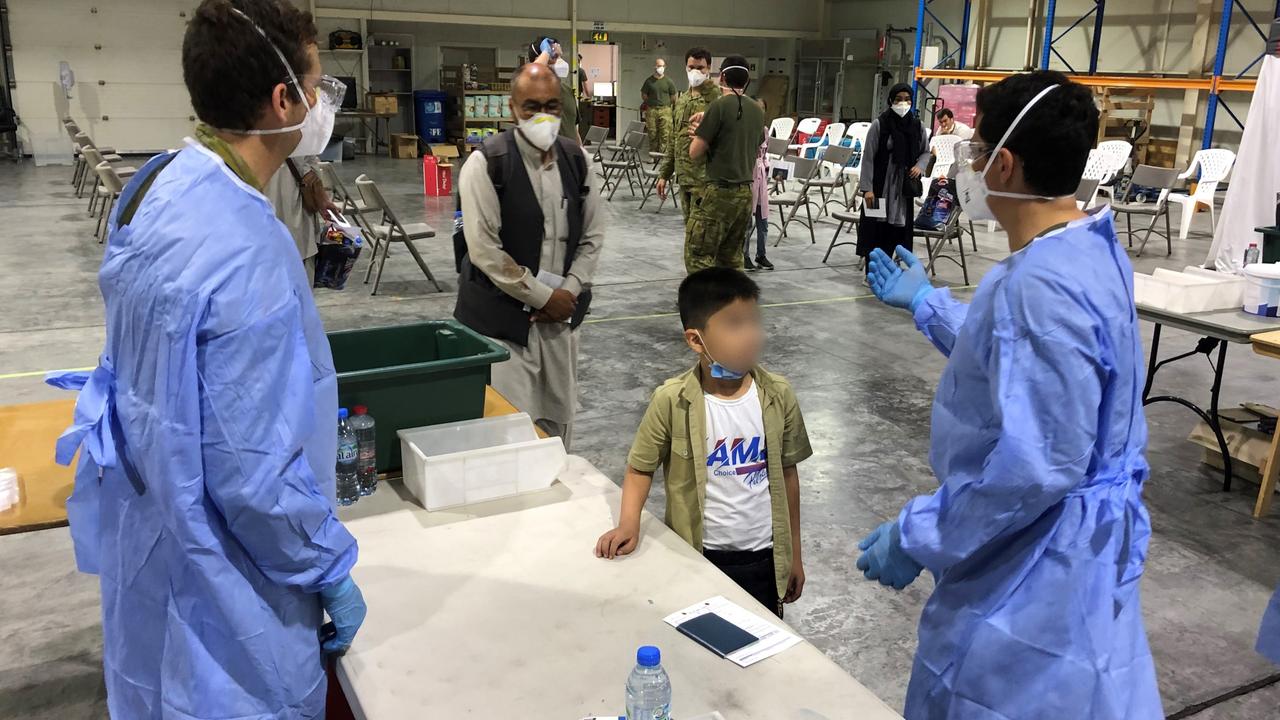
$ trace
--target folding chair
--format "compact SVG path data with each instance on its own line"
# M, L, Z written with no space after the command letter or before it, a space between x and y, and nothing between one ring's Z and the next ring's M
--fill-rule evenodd
M605 154L609 155L608 160L615 160L625 147L625 139L632 133L637 132L644 133L646 129L646 124L642 121L630 121L625 131L615 137L622 138L621 142L617 141L611 142L607 140L602 140L596 153L593 159L594 162L601 163L606 159Z
M97 193L102 199L98 207L99 218L95 234L100 244L106 241L109 228L110 215L124 187L124 182L115 169L110 163L103 161L95 166L94 170L99 179L100 185L97 189Z
M633 197L637 185L642 185L640 154L647 141L647 135L642 131L628 132L623 144L613 158L599 163L605 169L604 182L600 190L611 188L607 199L611 201L622 179L626 179Z
M767 144L766 154L779 159L788 154L789 146L789 140L786 138L775 138L771 137L766 140Z
M85 148L91 148L98 153L100 159L85 158L84 167L76 185L76 197L83 197L84 184L88 181L91 170L100 162L104 160L113 164L121 163L124 159L114 152L114 148L100 148L95 145L86 133L80 132L74 136L74 141L79 148L81 155L85 154ZM118 172L123 168L117 167ZM122 177L127 176L122 173Z
M1178 173L1176 169L1161 168L1148 165L1139 165L1135 170L1125 191L1122 202L1112 202L1111 207L1113 212L1125 214L1130 248L1133 244L1132 215L1150 216L1150 221L1136 255L1141 256L1159 218L1163 216L1165 223L1165 231L1164 236L1167 242L1168 255L1172 255L1172 247L1168 208L1168 196L1178 181ZM1135 203L1131 201L1135 185L1159 189L1159 195L1154 203Z
M641 169L643 194L639 209L643 209L647 201L656 191L656 184L660 174L660 167L665 157L663 153L650 153L651 164ZM678 202L676 198L675 186L678 184L673 176L672 181L668 183L667 195L672 199L674 205L678 208ZM660 213L666 201L666 197L660 197L660 202L655 212Z
M842 190L844 197L844 208L848 209L852 202L848 192L848 185L847 178L843 171L846 165L853 156L854 151L851 147L835 146L828 146L822 156L819 176L811 182L810 186L818 189L822 197L820 215L827 214L827 205L833 200L836 189Z
M775 244L776 248L787 235L787 228L794 219L801 205L805 208L807 221L800 221L808 228L811 238L811 244L816 244L814 233L814 220L810 208L815 203L808 198L812 182L816 179L820 165L819 161L801 157L789 156L785 159L794 165L794 179L800 182L800 189L794 192L786 191L769 197L769 204L778 208L779 212L785 212L786 216L779 226L780 234Z
M591 126L583 140L583 148L594 161L599 161L599 147L607 138L609 129L607 127Z
M916 227L913 232L915 236L924 238L926 245L927 266L931 276L936 277L936 261L946 259L961 267L965 286L969 284L969 280L963 235L960 224L960 209L958 201L953 206L946 220L940 228L932 230ZM946 244L954 239L959 252L959 259L944 252Z
M859 215L850 208L849 210L831 212L830 217L839 221L836 230L831 239L831 241L822 261L825 265L833 250L837 247L851 245L856 245L856 240L846 240L842 242L837 241L840 234L847 223L856 229L859 219ZM855 205L857 196L855 194Z
M1099 182L1097 179L1082 178L1078 185L1075 195L1076 204L1079 209L1084 210L1090 205L1096 195Z
M436 236L435 230L425 223L402 224L386 201L374 182L362 173L356 180L357 189L368 207L382 212L382 224L373 227L370 233L372 241L372 254L364 283L368 283L374 264L377 263L377 271L371 295L376 295L387 256L389 255L391 242L403 242L418 265L439 293L443 290L414 244L415 240L432 238ZM378 259L378 249L382 250L381 260Z
M366 216L380 211L376 208L372 208L361 198L353 196L346 189L331 162L321 162L316 165L316 171L323 185L333 199L340 207L344 216L353 219L362 230L371 235L374 224Z
M114 165L108 157L121 158L117 155L105 156L95 147L91 145L82 145L81 152L89 169L94 170L94 176L97 176L96 168L104 162L109 163L117 176L122 179L132 177L136 172L136 168L130 166ZM97 202L102 192L102 184L95 179L89 201L88 212L90 216L94 215ZM81 178L82 183L90 176L87 170Z

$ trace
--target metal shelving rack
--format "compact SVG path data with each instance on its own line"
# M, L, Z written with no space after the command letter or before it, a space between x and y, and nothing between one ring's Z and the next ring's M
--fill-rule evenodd
M1069 70L1068 74L1074 81L1094 87L1197 90L1209 92L1202 142L1202 148L1211 148L1218 107L1222 109L1243 129L1243 124L1222 98L1222 92L1253 92L1257 79L1244 76L1265 57L1267 34L1239 0L1221 0L1220 22L1212 74L1206 77L1098 74L1097 69L1106 0L1094 0L1094 6L1055 36L1056 0L1047 0L1039 69L1048 69L1051 55L1056 56ZM963 0L963 19L958 37L929 7L939 0L919 0L916 26L913 87L918 94L922 81L935 79L993 83L1017 71L966 69L972 0ZM1225 74L1224 65L1233 14L1237 9L1247 18L1251 27L1261 38L1264 50L1248 65L1237 74ZM1092 17L1092 40L1088 72L1079 72L1055 49L1054 44ZM925 22L931 20L959 45L932 68L921 67ZM1276 1L1275 17L1280 17L1280 0ZM955 68L944 67L953 58L957 58Z

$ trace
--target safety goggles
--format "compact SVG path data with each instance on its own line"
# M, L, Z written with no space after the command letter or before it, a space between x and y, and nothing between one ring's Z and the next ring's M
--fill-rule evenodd
M331 75L322 75L316 84L314 90L318 102L324 102L335 108L340 107L345 96L347 88L346 84Z
M990 153L993 146L987 144L970 141L960 141L955 146L955 158L958 163L967 164L971 167L974 162Z

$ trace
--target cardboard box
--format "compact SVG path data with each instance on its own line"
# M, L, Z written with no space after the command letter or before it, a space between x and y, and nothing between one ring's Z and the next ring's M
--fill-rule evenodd
M453 165L444 158L434 154L423 156L423 173L424 195L434 197L446 197L452 195L452 175ZM454 146L432 146L433 150L438 147L450 148L456 157L458 151Z
M393 114L398 113L398 100L397 96L390 94L380 94L368 93L368 100L369 107L373 112L381 114Z
M449 143L442 143L440 144L431 144L429 147L429 153L433 156L442 160L442 161L459 157L460 153L456 145Z
M416 159L418 156L418 136L411 134L392 134L390 137L390 157L397 159Z
M1258 430L1223 418L1221 424L1228 449L1232 456L1233 476L1255 483L1260 481L1262 467L1270 450L1271 436ZM1220 450L1215 436L1207 424L1201 421L1193 429L1187 440L1203 448L1203 463L1222 471L1224 465ZM1280 486L1276 490L1280 494Z

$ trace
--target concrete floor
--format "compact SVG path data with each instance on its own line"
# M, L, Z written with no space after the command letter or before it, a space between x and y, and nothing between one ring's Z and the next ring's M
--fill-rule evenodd
M825 220L818 225L816 247L798 225L782 246L769 253L778 270L754 275L763 289L770 343L765 363L791 380L799 396L817 455L801 466L807 584L805 595L787 614L800 632L892 706L901 707L915 643L915 624L932 585L926 576L902 593L867 582L852 570L856 540L898 510L906 499L936 487L927 460L931 396L945 361L914 329L908 316L869 298L849 247L837 249L829 266L820 262L835 224ZM1200 450L1185 441L1195 418L1183 408L1165 405L1149 408L1151 478L1145 490L1154 530L1143 588L1144 610L1166 712L1171 714L1280 671L1252 651L1261 612L1279 579L1280 511L1259 522L1249 518L1256 486L1240 481L1229 494L1219 491L1220 476L1200 465ZM695 361L682 342L673 301L682 275L682 223L674 208L640 210L625 189L605 209L608 231L591 319L582 331L581 403L573 448L619 482L630 440L652 388ZM0 165L0 226L6 229L0 252L0 401L6 404L66 397L39 382L44 370L92 365L103 340L101 300L94 280L102 250L92 237L93 225L66 182L70 168L36 167ZM0 718L105 718L100 635L96 580L76 573L65 528L0 539ZM318 302L329 330L447 317L454 306L452 293L434 294L403 249L387 265L382 294L372 298L357 281L344 292L319 291ZM449 229L454 201L421 197L420 170L415 162L364 157L339 169L349 186L360 171L376 179L403 218ZM1248 400L1280 404L1280 366L1235 346L1229 353L1224 407ZM1215 720L1276 719L1280 685L1272 685L1204 710L1196 716ZM1134 264L1145 271L1202 262L1210 243L1205 215L1199 215L1190 238L1167 259L1157 246ZM1157 387L1206 402L1211 373L1207 362L1193 359L1163 370ZM1008 254L1003 235L979 232L979 254L970 257L972 282ZM453 290L451 247L444 234L422 248L433 269ZM1190 349L1196 337L1166 330L1165 349ZM939 279L960 286L959 269L943 265ZM650 507L660 511L662 494L655 492Z

